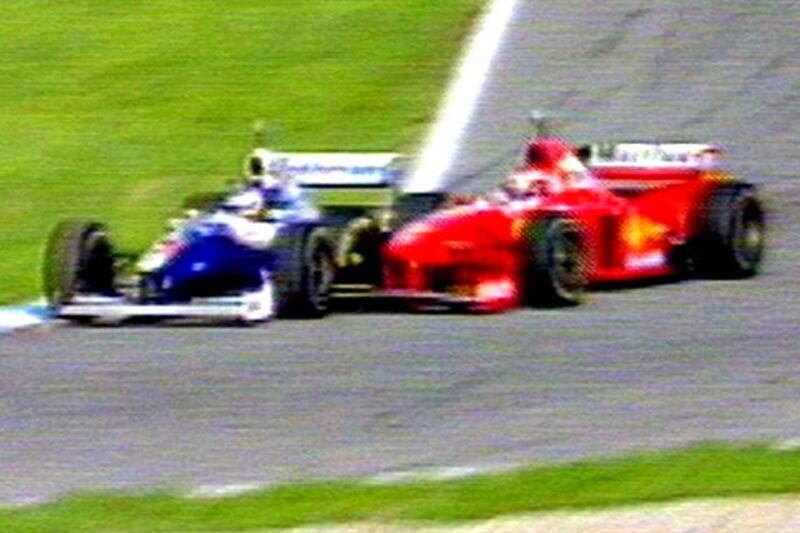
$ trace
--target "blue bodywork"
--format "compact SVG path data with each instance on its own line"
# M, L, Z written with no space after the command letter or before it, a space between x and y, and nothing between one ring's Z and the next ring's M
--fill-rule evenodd
M253 250L235 241L232 236L222 231L216 234L190 238L182 242L181 250L162 267L143 278L142 282L158 303L186 301L195 296L211 296L257 289L263 281L262 274L273 272L278 258L275 250Z
M140 276L141 296L148 303L167 303L186 302L195 297L207 297L239 294L260 289L263 283L291 259L290 254L297 253L292 239L320 221L318 213L296 198L283 196L265 197L265 205L273 215L259 223L245 220L232 213L222 204L211 212L187 221L169 240L167 259L160 267ZM242 223L251 227L263 227L269 235L274 233L269 246L250 247L237 236L237 226Z

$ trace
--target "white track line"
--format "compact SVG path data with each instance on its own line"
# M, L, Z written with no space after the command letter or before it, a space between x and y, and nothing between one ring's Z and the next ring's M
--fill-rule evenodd
M44 306L42 302L36 302L26 306L7 307L5 308L0 307L0 334L21 328L29 327L41 324L46 321Z
M475 476L482 474L510 470L510 466L506 465L504 466L473 466L451 467L434 467L403 471L391 471L378 474L365 479L365 483L372 485L391 485L425 481L444 481Z
M358 481L367 485L400 485L408 483L427 481L443 481L464 478L489 473L507 471L520 467L521 465L504 464L491 466L432 467L401 471L390 471L362 478ZM200 485L185 493L185 497L192 499L216 499L237 496L257 491L267 490L271 487L279 487L283 484L244 482L243 483L221 484L208 484Z
M444 176L451 165L463 134L473 113L508 24L511 19L517 0L493 0L482 19L478 31L474 35L460 63L455 81L450 86L437 120L429 134L411 176L404 186L405 192L414 193L434 192L442 189Z
M800 450L800 438L792 438L781 441L779 441L773 444L772 448L777 451L781 451L792 452Z
M190 491L186 496L188 499L209 499L222 498L236 496L259 490L263 490L267 488L268 484L250 482L250 483L227 484L221 485L201 485Z

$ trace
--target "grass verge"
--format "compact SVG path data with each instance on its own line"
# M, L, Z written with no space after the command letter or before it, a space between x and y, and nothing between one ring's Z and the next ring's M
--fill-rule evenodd
M218 189L238 174L242 157L251 146L253 121L264 120L270 146L284 150L401 150L411 148L435 113L440 94L464 38L486 0L388 0L374 3L363 0L246 0L177 2L173 0L46 2L42 0L6 0L0 37L4 60L0 66L0 122L3 126L0 175L0 304L30 299L39 293L38 272L44 240L58 219L84 217L106 221L127 250L140 250L162 231L165 220L175 214L184 197L198 191Z
M778 451L762 445L705 445L672 452L653 452L628 457L526 469L440 482L419 482L395 485L381 485L345 481L284 486L230 498L202 500L163 494L139 495L83 495L33 507L0 511L0 531L44 531L73 532L108 531L128 532L183 531L255 531L267 528L282 528L313 524L352 522L364 520L387 522L401 520L448 522L483 519L505 514L559 509L603 507L682 499L800 492L800 451Z

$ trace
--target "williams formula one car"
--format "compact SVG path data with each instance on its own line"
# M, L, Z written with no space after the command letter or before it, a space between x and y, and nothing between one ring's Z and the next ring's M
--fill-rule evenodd
M687 274L717 278L745 278L757 273L764 245L765 213L753 185L736 180L721 168L721 151L717 146L695 143L627 143L588 145L576 150L557 138L537 138L528 145L525 165L510 175L505 187L489 197L467 200L432 213L396 231L384 249L384 288L387 294L409 300L416 307L441 306L484 311L497 311L523 305L566 306L581 303L586 286L682 276Z
M172 229L136 262L135 268L121 268L105 225L91 221L69 221L59 224L51 234L46 251L43 284L46 297L56 316L75 321L208 317L227 318L245 322L258 322L274 316L322 317L328 312L331 291L337 284L345 286L349 280L379 279L380 274L364 245L365 238L384 233L384 211L393 201L394 183L398 176L397 155L388 153L273 153L258 148L248 159L248 181L242 187L217 197L209 207L172 222Z

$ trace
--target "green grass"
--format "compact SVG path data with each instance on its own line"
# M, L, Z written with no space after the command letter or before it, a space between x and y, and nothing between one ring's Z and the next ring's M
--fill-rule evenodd
M355 482L337 482L286 486L236 497L211 500L192 500L165 494L141 495L83 495L39 506L0 511L0 531L71 532L114 531L118 532L195 531L248 531L313 524L349 522L367 520L384 522L401 520L447 522L483 519L505 514L558 509L603 507L684 499L800 492L800 451L776 451L763 446L704 445L674 452L648 453L629 457L521 470L442 482L421 482L397 485L373 485Z
M272 148L288 150L411 150L433 116L456 55L484 0L247 0L178 2L174 0L77 0L70 2L7 0L3 4L0 46L3 51L0 76L0 162L0 304L37 296L42 245L55 221L67 217L89 217L107 221L128 250L142 249L161 231L165 219L174 214L184 196L196 191L217 189L239 172L244 154L251 147L253 122L264 120Z

